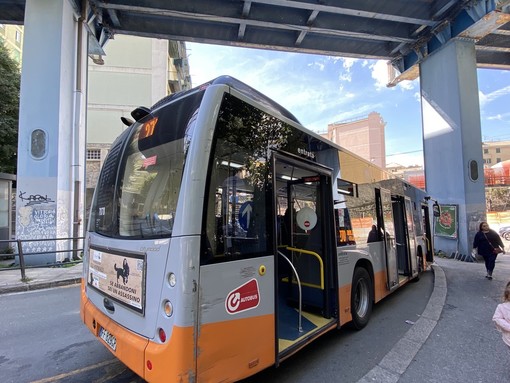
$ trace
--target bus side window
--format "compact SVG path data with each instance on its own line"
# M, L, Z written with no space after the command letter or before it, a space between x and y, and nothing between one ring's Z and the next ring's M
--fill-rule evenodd
M353 234L351 221L347 208L341 208L335 209L336 233L336 238L337 246L355 245L356 243L355 238Z

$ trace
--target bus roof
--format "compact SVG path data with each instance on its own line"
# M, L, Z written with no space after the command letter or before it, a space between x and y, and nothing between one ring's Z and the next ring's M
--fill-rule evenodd
M175 99L180 98L188 94L202 90L212 85L226 85L251 99L253 99L269 108L274 114L280 115L301 125L298 119L291 113L283 107L268 97L246 84L228 75L223 75L198 86L197 86L192 89L175 93L165 97L151 107L151 111L156 109L165 104Z

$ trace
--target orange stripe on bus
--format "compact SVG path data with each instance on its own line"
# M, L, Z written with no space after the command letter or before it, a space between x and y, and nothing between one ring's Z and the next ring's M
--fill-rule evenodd
M383 270L376 273L375 272L374 279L374 299L375 303L379 302L380 300L389 295L389 291L387 285L387 275L386 270Z
M84 323L97 338L100 325L116 337L117 344L116 351L113 350L101 340L100 340L110 352L137 374L142 377L144 376L144 351L148 342L146 338L143 338L125 329L117 324L101 312L88 300L86 296L83 296L81 301L86 300L84 307Z
M86 325L94 335L98 335L98 325L102 326L114 335L117 341L117 348L114 352L107 346L108 350L134 372L147 381L154 382L183 382L194 381L194 336L192 327L174 327L170 339L164 344L152 342L145 338L135 334L118 325L94 307L88 300L83 307L83 311ZM147 361L151 361L152 369L147 369ZM95 329L93 325L94 319L96 323Z
M339 309L340 319L340 325L347 323L352 320L351 310L350 305L351 307L351 283L339 287L339 303L340 311Z
M223 381L235 381L249 376L274 364L275 360L275 319L273 314L263 316L227 321L202 325L200 329L197 366L198 370L198 382Z
M160 344L153 342L149 342L146 349L145 360L145 374L144 379L149 382L195 382L194 338L194 332L192 327L182 327L174 326L172 330L172 334L169 340L164 344ZM153 367L150 371L147 367L148 360Z

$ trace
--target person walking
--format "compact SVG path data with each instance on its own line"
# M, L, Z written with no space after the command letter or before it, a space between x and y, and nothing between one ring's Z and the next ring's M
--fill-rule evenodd
M477 250L478 254L484 258L487 273L486 278L492 281L492 276L495 265L496 258L499 253L504 253L504 245L498 233L490 228L487 222L481 222L479 226L479 230L474 237L473 248Z
M498 331L502 332L502 338L504 343L510 348L510 282L508 282L505 289L502 303L498 304L492 319Z

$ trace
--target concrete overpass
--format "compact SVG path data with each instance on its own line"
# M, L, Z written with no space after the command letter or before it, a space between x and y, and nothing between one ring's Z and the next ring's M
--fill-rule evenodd
M0 0L0 23L23 23L25 27L24 55L21 90L18 163L17 235L21 238L44 237L64 237L83 233L82 221L83 207L87 56L104 55L103 48L114 34L128 34L198 42L341 56L389 60L389 86L420 76L426 176L427 187L431 195L442 203L459 205L459 243L439 242L438 247L446 251L457 250L466 254L479 221L485 217L485 204L478 92L476 67L510 68L510 0L394 0L382 1L366 0L324 1L304 0L200 0L178 1L152 0Z

